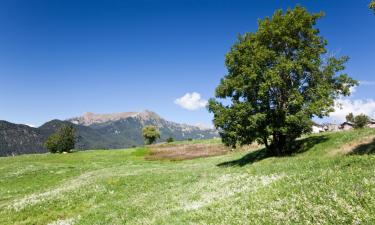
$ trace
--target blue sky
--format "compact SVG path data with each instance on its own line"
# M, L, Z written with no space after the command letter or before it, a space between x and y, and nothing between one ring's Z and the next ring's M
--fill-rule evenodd
M204 0L168 1L146 0L123 1L117 0L94 1L72 0L0 0L0 119L18 123L38 125L55 118L64 119L79 115L85 112L104 113L130 111L152 110L170 120L192 124L211 124L212 117L205 108L199 107L207 99L212 97L221 77L225 76L224 56L239 34L256 31L258 18L272 15L275 9L293 7L298 3L313 12L325 11L326 15L318 24L322 35L328 40L330 53L338 55L348 55L351 59L347 66L347 73L362 83L351 98L342 101L346 108L356 112L362 111L375 116L375 82L375 16L367 7L369 0L328 1L324 0L308 1L234 1ZM333 116L333 120L339 120L345 111ZM191 94L179 100L185 94L195 92L199 95ZM179 105L190 104L186 109Z

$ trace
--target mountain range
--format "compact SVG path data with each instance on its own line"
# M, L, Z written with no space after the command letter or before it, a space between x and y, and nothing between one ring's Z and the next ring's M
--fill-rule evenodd
M157 126L161 134L159 141L163 141L172 136L173 140L199 139L206 139L218 137L217 131L213 129L205 128L172 122L164 119L154 112L148 111L142 112L132 112L105 114L86 113L81 116L72 118L65 120L53 120L48 122L37 128L21 124L14 124L6 121L0 120L0 156L4 156L35 153L44 153L48 151L42 145L48 137L59 129L62 125L67 124L73 125L76 131L76 143L75 147L77 150L100 149L116 149L129 147L143 145L142 129L144 126L151 125Z

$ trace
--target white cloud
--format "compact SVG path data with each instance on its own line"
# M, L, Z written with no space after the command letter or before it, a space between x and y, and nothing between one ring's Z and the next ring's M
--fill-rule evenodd
M24 124L26 125L30 127L31 127L35 128L36 126L32 124Z
M182 97L175 100L174 103L180 106L185 109L191 110L195 110L206 107L208 101L204 99L202 99L200 94L196 92L192 92L194 93L187 93L183 96Z
M344 122L345 120L346 115L352 112L354 115L358 115L362 113L367 115L373 118L375 118L375 100L371 99L362 100L360 99L355 100L345 99L340 99L336 101L335 112L334 112L330 114L330 118L339 122Z
M365 114L375 119L375 100L370 98L371 99L357 99L341 98L337 100L336 99L335 108L335 112L334 112L330 114L330 119L337 122L344 122L346 119L346 115L352 112L354 115ZM375 81L363 80L358 82L360 86L375 86ZM352 87L351 89L351 93L354 94L356 93L358 87Z

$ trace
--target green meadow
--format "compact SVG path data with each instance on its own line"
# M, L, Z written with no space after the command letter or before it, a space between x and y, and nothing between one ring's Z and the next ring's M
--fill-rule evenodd
M177 161L149 161L145 159L150 150L146 148L76 152L69 154L45 154L0 158L0 224L175 224L375 224L375 160L373 139L375 130L365 128L364 130L323 134L307 136L300 140L301 146L299 153L283 157L266 157L262 149L248 151L236 150L220 156ZM217 144L217 140L203 142Z

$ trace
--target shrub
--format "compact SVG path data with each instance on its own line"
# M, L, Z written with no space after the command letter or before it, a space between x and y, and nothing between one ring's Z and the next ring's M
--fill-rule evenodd
M170 143L174 142L174 139L171 137L167 138L166 141L168 143Z

